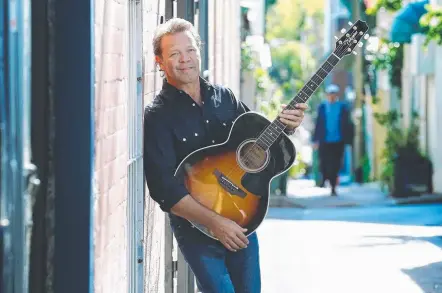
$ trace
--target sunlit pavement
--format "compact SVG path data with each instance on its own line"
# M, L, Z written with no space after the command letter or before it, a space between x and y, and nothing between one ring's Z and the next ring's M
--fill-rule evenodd
M258 230L261 247L261 253L263 293L291 292L296 293L348 293L438 293L442 291L442 204L423 205L415 205L378 207L313 209L271 208L264 223Z
M273 207L289 207L312 208L352 206L395 205L399 204L439 202L442 203L442 194L424 194L420 196L394 198L389 196L387 192L382 191L379 183L375 182L360 184L352 184L345 186L340 186L337 188L338 196L330 196L330 189L328 186L324 188L316 187L314 180L289 180L287 187L287 196L280 196L274 195L271 197L270 204Z

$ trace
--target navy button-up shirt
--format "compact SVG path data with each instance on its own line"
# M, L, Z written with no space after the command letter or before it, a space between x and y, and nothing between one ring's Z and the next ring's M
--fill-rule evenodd
M145 108L144 119L144 171L150 195L160 206L163 211L168 212L180 200L189 193L183 182L174 176L175 170L183 159L192 152L198 149L209 145L222 143L226 140L230 131L232 124L237 117L249 110L247 106L235 98L231 90L221 86L211 84L200 77L201 93L203 103L200 107L189 95L171 85L165 79L161 91L150 105Z

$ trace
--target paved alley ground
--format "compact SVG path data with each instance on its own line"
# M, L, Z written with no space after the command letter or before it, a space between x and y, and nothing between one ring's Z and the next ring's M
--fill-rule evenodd
M421 204L415 205L329 208L321 209L271 208L264 223L258 230L261 246L261 255L263 288L262 293L442 293L442 204Z
M274 207L290 207L305 208L309 209L313 208L334 207L345 207L383 205L381 206L391 205L429 202L438 202L442 203L442 194L425 194L413 197L393 198L388 195L387 192L382 191L380 184L376 182L361 184L352 184L345 186L340 186L337 188L338 196L330 196L330 188L324 188L316 187L314 180L289 180L287 187L287 196L272 196L270 205Z

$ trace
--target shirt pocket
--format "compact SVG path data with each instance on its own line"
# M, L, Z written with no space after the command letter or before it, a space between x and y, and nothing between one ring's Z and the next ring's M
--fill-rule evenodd
M186 156L190 153L202 147L204 143L204 134L205 136L204 130L200 127L194 125L190 125L181 123L179 124L177 123L173 129L173 134L175 138L177 148L178 156L181 157Z

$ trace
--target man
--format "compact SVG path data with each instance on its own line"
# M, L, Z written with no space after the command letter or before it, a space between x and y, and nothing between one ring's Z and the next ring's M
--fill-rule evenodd
M210 83L200 77L200 38L192 24L182 19L174 18L159 26L154 34L153 47L156 63L165 74L162 90L150 106L146 107L144 119L144 169L150 195L169 216L172 228L180 249L195 275L200 289L205 293L260 292L260 274L258 241L255 233L246 238L244 229L229 219L223 217L202 205L190 196L183 183L174 177L174 172L183 158L193 151L208 145L220 143L226 140L231 126L236 117L248 110L246 106L236 99L230 89ZM297 110L286 111L280 115L282 121L292 133L300 124L307 105L301 103ZM211 239L192 226L185 219L199 223L209 228L219 241Z
M338 173L340 169L345 145L352 144L353 138L353 126L350 115L350 110L347 104L338 100L339 86L332 84L326 88L327 100L319 105L317 118L313 138L314 146L319 152L320 168L322 175L322 180L321 187L323 187L328 179L331 186L331 196L337 196L336 188Z

